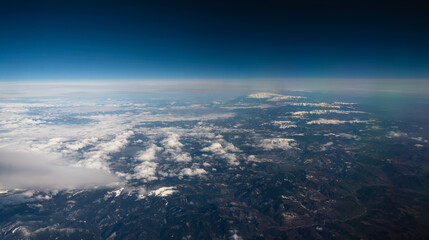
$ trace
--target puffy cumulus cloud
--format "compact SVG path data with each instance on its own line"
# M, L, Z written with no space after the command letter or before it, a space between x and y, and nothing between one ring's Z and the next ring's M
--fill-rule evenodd
M128 144L128 138L135 134L133 131L127 131L118 135L113 139L109 141L99 143L96 147L89 151L84 153L85 158L77 163L77 166L82 166L87 168L100 169L104 170L109 171L109 167L106 160L109 158L109 154L119 152L122 148Z
M117 152L124 146L127 144L128 144L128 138L135 134L134 133L133 131L128 131L116 136L114 139L104 143L102 143L97 147L100 149L104 152L110 153Z
M178 141L180 137L178 134L171 132L166 134L169 136L160 143L163 143L164 147L169 148L179 149L180 148L184 145Z
M201 151L206 152L210 152L221 158L223 158L227 160L229 165L238 165L239 163L237 159L237 157L235 153L241 152L241 150L236 147L231 143L226 142L226 141L219 137L216 141L209 146L208 147L204 147Z
M185 176L191 177L196 176L201 176L208 173L203 169L199 168L183 168L179 174L179 178L183 178Z
M51 138L46 141L38 143L35 143L31 145L31 151L46 153L53 152L58 152L64 146L62 146L67 139L65 138L57 137L53 137L55 138Z
M178 162L191 162L192 160L191 155L188 153L175 153L177 154L173 155L173 159Z
M294 139L280 138L273 138L271 139L263 139L259 145L261 147L265 150L281 149L286 150L292 149L292 148L296 146L296 143Z
M408 135L408 134L403 132L397 131L390 131L388 135L386 136L389 138L405 137L409 136Z
M143 161L152 161L156 159L156 154L160 151L164 149L152 143L149 148L144 151L140 151L136 157L136 160Z
M159 147L156 145L152 143L145 151L141 151L137 153L137 155L134 159L141 162L135 167L134 168L134 173L131 177L129 176L126 178L142 179L146 182L156 180L159 178L155 175L157 175L157 170L158 164L159 163L155 162L157 153L163 150L163 148Z
M170 160L172 160L178 162L188 162L192 161L192 159L189 153L185 152L184 153L182 149L183 145L179 140L180 139L180 135L176 133L172 132L168 132L167 134L167 138L161 141L165 150L164 149L164 154L170 155L169 156Z
M67 161L42 154L18 152L12 152L0 150L0 182L5 189L17 189L54 190L84 188L91 188L99 186L107 186L115 184L119 182L118 178L112 174L103 170L82 168L70 165Z
M139 179L145 182L156 180L161 180L167 177L171 178L172 177L182 178L185 176L200 176L206 173L204 169L200 169L192 164L193 160L190 153L185 150L185 144L181 142L182 136L186 136L186 138L199 139L199 140L207 138L212 139L218 139L215 134L208 132L208 128L197 127L193 129L187 129L168 127L169 128L141 129L136 129L136 131L144 134L150 139L150 143L146 149L137 153L135 159L138 165L134 167L132 174L126 174L116 173L128 180L133 179ZM238 150L230 144L226 149L234 150ZM196 158L198 161L200 158Z
M96 137L91 137L89 138L80 140L76 140L75 142L67 144L66 147L67 148L71 151L77 151L89 145L92 145L96 143L99 139Z
M219 143L214 143L212 144L208 147L203 148L201 151L207 152L211 151L209 152L219 152L221 151L226 152L223 149L222 145Z
M258 157L254 155L250 155L247 157L247 161L250 162L264 162L265 160L265 159Z
M136 161L140 162L134 169L134 174L123 174L126 179L140 179L146 182L162 179L165 177L177 177L181 178L184 176L200 176L205 173L205 170L196 168L183 168L189 165L192 161L191 155L183 150L184 144L180 142L181 136L185 133L187 137L194 136L200 136L200 134L193 135L191 134L186 134L188 130L177 128L163 128L157 129L146 130L146 135L153 139L150 141L155 141L160 138L163 139L157 144L151 143L146 150L138 152L135 158Z
M132 176L132 178L138 179L142 179L146 182L156 180L159 178L155 175L157 175L157 171L158 163L149 161L145 161L141 163L134 168L134 173Z
M220 142L216 142L212 144L208 147L203 148L201 151L210 151L215 153L222 154L229 152L241 152L241 150L240 150L231 143L226 143L228 142L223 141L223 146Z
M319 124L317 125L324 124L333 124L331 125L338 124L342 124L351 123L349 124L356 123L368 123L368 121L358 120L357 119L351 120L346 120L328 119L324 119L322 118L320 119L307 122L307 124Z

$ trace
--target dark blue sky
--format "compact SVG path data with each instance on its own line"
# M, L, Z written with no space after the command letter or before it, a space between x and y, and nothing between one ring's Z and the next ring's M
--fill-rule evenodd
M417 78L429 79L429 5L423 1L263 1L258 2L246 1L119 1L115 2L101 1L1 1L0 7L0 80L25 80L90 79L219 78L245 79L250 78Z

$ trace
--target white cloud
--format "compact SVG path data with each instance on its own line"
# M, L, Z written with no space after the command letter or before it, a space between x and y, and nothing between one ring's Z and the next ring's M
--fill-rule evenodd
M298 126L293 122L291 121L273 121L273 124L279 126L280 129L295 128Z
M156 153L164 149L152 143L149 148L144 151L139 152L137 157L136 158L137 160L142 161L152 161L156 159Z
M109 171L109 167L106 160L110 157L107 155L118 152L128 143L128 138L135 134L131 131L127 131L119 135L118 135L112 140L100 143L92 150L84 153L85 159L80 161L75 165L96 169L101 169Z
M84 188L90 188L98 186L106 186L117 183L119 181L116 176L105 171L72 166L65 160L54 158L50 155L30 153L4 151L0 150L0 181L3 187L7 189L13 189L17 188L24 189L50 190Z
M320 119L307 122L307 124L337 124L354 123L366 123L369 121L356 120L358 119L352 120L344 120L328 119L324 119L322 118Z
M424 142L424 139L421 137L411 137L410 139L421 142Z
M131 187L127 190L129 193L130 194L136 194L138 200L144 199L148 196L166 197L178 192L179 192L175 186L165 187L161 187L157 189L149 191L144 186L141 186L137 187Z
M242 237L238 235L238 231L234 229L235 230L231 230L230 233L232 234L230 238L232 240L240 240L244 239Z
M335 134L333 133L330 133L326 134L322 134L325 136L329 136L342 137L348 139L354 139L358 140L360 138L357 136L352 134L344 133Z
M254 155L250 155L247 157L247 161L252 162L262 162L265 160L260 158L259 158Z
M336 136L342 137L348 139L359 139L359 137L355 135L351 134L344 133L340 133Z
M215 142L209 146L202 149L201 151L207 152L211 152L216 153L221 155L226 153L229 152L239 152L241 151L232 144L233 143L228 143L224 142L224 146L219 142Z
M168 134L168 138L167 138L160 143L163 143L166 148L175 148L177 149L182 147L184 145L178 141L180 137L178 134L171 132L169 133Z
M189 153L185 152L182 151L183 144L179 141L180 137L180 135L176 133L172 132L167 132L169 133L165 133L169 136L161 142L163 145L165 149L164 153L170 155L170 160L172 160L178 162L188 162L192 161L192 159Z
M183 169L182 169L179 175L179 177L187 176L190 177L197 176L201 176L207 173L204 169L198 168L185 168Z
M340 108L340 106L338 105L331 104L327 103L323 103L323 102L321 103L287 103L290 105L296 106L313 107L323 107L336 108Z
M205 147L200 151L207 152L211 152L216 155L227 160L230 165L238 165L239 163L237 159L237 157L235 153L240 152L242 151L236 147L231 143L226 142L226 141L221 138L218 139L218 140L207 147Z
M269 99L268 101L279 101L284 100L299 99L304 98L306 97L298 96L283 95L281 96L276 96Z
M84 117L77 117L86 121L84 124L71 124L60 121L53 124L34 125L20 124L16 127L0 133L0 146L11 151L29 151L44 154L55 155L60 158L65 158L75 161L76 166L99 169L110 171L107 161L109 160L110 154L120 151L122 147L128 144L128 138L133 135L133 132L128 130L132 125L130 123L129 114L123 114L113 115L96 113L99 115L88 115ZM49 122L53 121L57 118L58 114L62 117L68 117L62 112L66 109L77 109L92 107L93 111L96 112L97 106L92 103L85 105L80 105L80 103L73 102L69 103L58 103L54 105L46 103L36 105L34 104L21 104L16 107L27 107L31 106L33 112L40 112L36 117L40 118L45 122ZM80 151L85 148L85 151Z
M296 144L296 143L294 139L280 138L273 138L271 139L263 139L259 145L261 147L265 149L266 150L280 149L287 150L292 149Z
M264 99L268 99L268 101L277 101L295 99L297 99L306 98L301 96L296 96L284 95L275 93L263 92L259 92L261 93L256 93L248 95L247 98Z
M70 149L72 151L76 151L81 149L89 145L94 144L99 140L99 139L95 137L90 137L90 138L79 140L76 141L72 143L66 145L66 148Z
M335 102L332 104L339 105L356 105L357 103L342 102Z
M185 109L206 109L209 107L199 104L191 104L191 105L175 106L170 106L169 109L181 110L183 109L187 110ZM174 103L172 104L170 105L172 105L176 104Z
M149 161L144 161L134 168L134 173L132 176L133 178L138 179L142 179L146 182L156 180L159 178L156 176L157 172L158 163Z
M326 151L328 148L329 147L333 145L335 143L331 142L327 142L326 144L322 144L320 150L322 151Z
M397 131L392 131L386 136L389 138L405 137L409 135L408 134L403 132Z
M115 198L121 195L121 194L125 188L124 187L120 187L119 189L107 192L104 198L107 199L111 197L114 197Z
M165 197L173 194L178 192L178 190L173 186L169 187L162 187L158 189L151 191L147 194L150 196L154 196Z
M191 162L192 160L192 159L189 153L178 153L175 155L173 155L174 160L178 162Z
M234 113L226 112L185 114L179 111L163 114L152 114L151 110L159 111L158 107L153 107L149 105L109 99L95 100L96 101L76 100L71 101L61 98L54 99L46 99L39 103L0 103L0 129L5 130L0 132L0 147L12 151L29 151L53 156L68 159L73 166L111 171L121 178L130 179L141 179L145 181L151 181L159 178L158 173L159 161L155 158L161 157L179 164L177 169L172 169L170 175L177 176L186 164L193 161L191 155L183 149L184 145L181 141L182 134L189 134L189 137L210 138L214 134L205 129L199 131L185 130L177 128L165 129L149 129L153 134L152 142L156 142L160 138L164 136L164 140L159 143L159 147L153 146L136 156L136 160L140 161L137 166L133 166L124 173L110 168L111 155L120 151L129 144L129 140L134 134L135 126L142 123L155 122L192 121L198 121L233 117ZM204 105L190 105L189 107L195 109L203 109ZM231 160L236 156L230 156ZM139 140L133 143L138 144Z
M361 111L353 111L335 110L313 110L311 111L302 111L292 112L292 115L298 116L305 115L309 115L311 114L318 115L331 113L344 114L348 114L365 113Z
M256 93L248 95L247 98L251 98L262 99L270 98L279 96L283 96L280 94L265 92L259 92L261 93Z
M152 122L166 122L187 121L212 120L216 119L229 118L233 117L236 115L235 114L231 112L226 112L228 113L215 113L201 114L191 115L169 114L171 113L165 114L152 114L148 113L137 115L135 115L135 119L137 123Z
M236 156L228 151L239 151L236 147L225 142L220 135L216 135L210 132L211 128L202 127L198 125L191 129L186 129L173 127L161 128L145 128L133 129L138 133L146 135L149 139L150 144L145 150L137 153L135 159L140 162L134 169L134 174L126 174L116 173L120 176L124 177L129 180L132 179L141 179L145 182L156 180L161 180L167 177L175 177L182 178L185 176L201 176L207 172L203 169L199 169L197 165L210 166L207 162L195 163L190 167L189 165L194 161L189 153L184 150L185 144L181 142L182 136L186 136L186 138L192 138L200 140L207 139L221 141L225 146L222 157L226 158L231 162L236 161ZM204 159L198 156L195 161L201 161ZM153 142L159 141L158 145Z
M155 175L157 175L157 170L158 164L159 163L155 162L157 153L163 150L163 148L159 147L156 145L152 143L145 151L141 151L137 153L136 160L141 162L135 167L134 168L134 174L130 177L137 179L142 179L146 182L156 180L159 178Z
M201 150L201 151L208 152L210 151L213 152L223 151L224 152L222 145L219 143L214 143L212 144L208 147L206 147L202 149Z
M221 108L229 110L244 109L262 109L274 107L274 106L266 104L262 104L258 105L239 105L229 106L225 106L221 107Z

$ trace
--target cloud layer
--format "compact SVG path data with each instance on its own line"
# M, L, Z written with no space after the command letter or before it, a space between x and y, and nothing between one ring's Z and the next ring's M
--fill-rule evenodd
M0 181L2 188L11 189L33 189L37 190L41 189L46 190L72 189L79 188L90 188L104 186L113 185L119 181L117 177L105 171L72 166L62 159L56 159L47 155L37 154L32 153L12 152L4 151L0 150Z

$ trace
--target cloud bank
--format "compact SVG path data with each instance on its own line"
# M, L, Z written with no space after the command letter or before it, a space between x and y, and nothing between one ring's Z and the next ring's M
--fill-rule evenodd
M65 161L61 159L56 159L46 155L30 153L16 152L12 152L0 150L0 183L1 187L9 190L16 189L52 190L86 188L90 188L113 185L119 181L114 175L102 170L92 169L71 166Z

